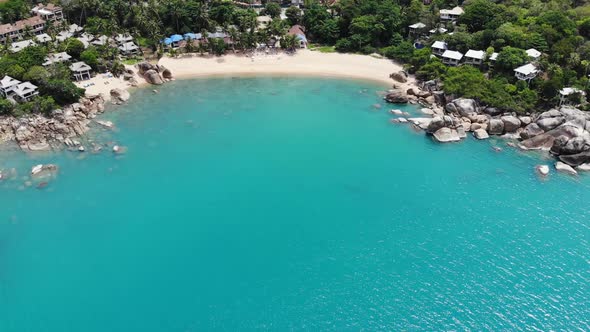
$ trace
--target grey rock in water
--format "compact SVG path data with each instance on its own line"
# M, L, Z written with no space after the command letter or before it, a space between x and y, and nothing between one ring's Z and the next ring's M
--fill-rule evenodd
M577 171L569 165L566 164L562 162L559 161L555 163L555 167L557 171L568 174L573 175L577 175Z
M542 129L535 123L530 123L530 124L526 126L520 135L522 139L528 139L539 135L544 133L543 129Z
M146 71L143 75L146 81L147 82L154 85L160 85L164 83L163 79L157 71L153 69L149 69L151 70Z
M125 90L119 88L115 88L110 91L110 95L113 101L118 102L125 102L129 100L130 96L129 92Z
M486 130L482 128L480 128L473 131L473 134L475 138L481 140L489 138L489 136Z
M576 167L577 172L578 171L589 172L590 170L590 163L586 163L582 164Z
M443 127L436 131L433 135L435 139L439 142L443 143L460 141L460 137L456 130L445 127Z
M550 171L549 166L545 165L539 165L535 167L537 168L536 169L541 175L546 176L548 175Z
M487 130L489 134L494 135L501 135L504 131L504 123L502 120L498 119L491 119L488 124L488 126Z
M504 132L509 133L515 132L516 130L520 128L521 124L521 122L518 118L514 116L509 115L507 116L502 116L501 119L504 124Z
M409 100L407 96L401 92L397 90L392 91L388 92L384 98L386 102L391 103L400 103L398 104L408 103Z
M585 151L580 153L571 155L563 155L559 156L559 159L563 162L569 165L574 166L578 166L586 163L590 163L590 151Z

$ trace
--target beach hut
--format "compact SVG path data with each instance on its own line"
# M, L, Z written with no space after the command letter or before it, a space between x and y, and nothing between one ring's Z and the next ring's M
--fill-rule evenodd
M57 34L56 39L60 42L62 42L69 38L73 37L73 33L72 33L68 31L62 31Z
M0 80L0 93L5 97L7 97L13 93L17 85L21 83L20 81L13 78L7 75Z
M436 41L432 44L431 49L433 54L441 56L447 49L447 43L443 41Z
M28 101L39 94L37 86L36 86L29 82L25 82L18 84L14 89L14 93L18 100L24 102Z
M462 53L455 51L447 50L443 53L442 58L442 62L447 65L454 66L458 65L463 57Z
M92 78L91 77L91 67L85 63L81 61L74 63L69 67L73 74L75 79L78 81L88 79Z
M132 42L128 42L123 44L118 47L121 53L125 55L133 55L138 54L140 50L138 46L134 43Z
M33 38L38 42L44 44L53 40L52 39L48 34L44 33L43 34L37 35Z
M438 29L433 29L429 30L429 33L431 37L437 34L443 34L447 33L448 30L447 29L443 27L439 27Z
M288 34L290 35L294 35L298 43L300 48L306 48L307 46L307 39L305 33L305 29L303 26L299 25L294 25L288 30Z
M96 46L104 46L108 44L108 39L110 39L106 36L102 35L94 39L94 40L90 43Z
M120 45L130 42L134 41L133 40L132 36L131 36L127 34L119 34L115 37L115 41Z
M197 35L194 33L188 33L184 34L184 40L197 40Z
M464 63L478 66L476 65L481 65L485 59L485 52L481 50L470 50L472 49L468 50L464 57Z
M539 72L538 68L533 64L532 63L528 63L515 69L514 70L516 78L520 80L524 80L529 81L536 77Z

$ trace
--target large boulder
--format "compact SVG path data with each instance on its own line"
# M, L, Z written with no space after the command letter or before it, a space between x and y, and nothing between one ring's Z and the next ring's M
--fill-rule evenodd
M162 66L160 66L160 71L162 75L163 78L169 80L173 78L173 76L170 70Z
M590 146L588 140L583 137L577 136L579 137L574 137L568 140L561 148L561 153L559 154L576 154L585 151L590 150Z
M396 90L388 92L384 98L386 102L391 103L408 103L408 97L400 91Z
M444 127L455 129L461 125L461 120L454 117L447 115L441 116L436 116L431 120L426 129L427 133L433 134L440 129Z
M138 69L138 71L140 75L144 75L147 71L152 70L157 70L157 66L147 62L141 62L136 65Z
M460 137L457 131L458 130L447 128L448 127L443 127L436 131L433 135L436 140L441 143L452 142L460 141Z
M474 131L473 134L475 138L481 140L489 138L489 136L486 130L481 128Z
M482 112L491 116L496 116L502 114L503 112L502 110L494 107L486 107L486 108L482 110Z
M569 165L573 166L577 166L581 165L585 163L590 163L590 150L588 150L577 154L569 155L563 155L559 156L559 159L563 162Z
M504 125L504 131L507 133L511 133L516 131L521 126L521 122L518 118L514 116L509 115L507 116L502 116L501 119Z
M539 135L544 133L543 129L542 129L535 123L530 123L530 124L526 126L519 136L524 139L528 139Z
M548 131L554 129L559 126L565 122L565 118L560 116L556 117L552 117L540 118L537 122L538 126L545 131Z
M115 102L126 102L128 99L129 101L130 96L129 92L125 90L118 88L114 88L116 89L112 89L110 92L111 99Z
M144 77L147 82L154 85L160 85L164 83L163 79L162 78L158 72L154 69L150 69L143 74Z
M519 119L520 120L522 125L525 126L529 125L532 121L532 118L529 116L520 116Z
M477 104L474 99L458 98L449 103L445 107L446 111L450 113L457 113L463 116L467 117L471 114L476 113L478 109Z
M502 120L498 119L491 119L488 124L488 126L487 130L489 134L496 135L500 135L503 133L504 129L504 123Z
M407 81L407 76L402 72L397 72L390 74L390 78L400 83L406 83Z

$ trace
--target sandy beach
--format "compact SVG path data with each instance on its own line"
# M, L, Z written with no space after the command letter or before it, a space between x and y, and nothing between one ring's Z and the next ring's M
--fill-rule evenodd
M186 56L181 56L177 58L163 57L158 63L171 70L176 79L212 76L239 76L262 75L304 76L336 77L374 81L389 87L395 83L397 87L402 88L410 87L414 82L413 78L409 78L408 82L403 84L395 82L388 76L392 73L402 70L402 66L388 59L380 59L369 56L361 55L333 53L323 53L307 50L299 50L293 55L282 53L269 55L260 53L254 56L234 55L228 55L221 57L203 57L198 55Z

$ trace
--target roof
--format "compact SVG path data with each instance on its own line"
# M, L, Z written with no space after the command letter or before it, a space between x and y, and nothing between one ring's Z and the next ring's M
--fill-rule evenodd
M59 41L64 41L69 38L73 36L73 33L72 33L68 31L63 31L59 32L56 38Z
M129 42L133 40L133 37L127 34L118 34L115 38L115 39L118 43L122 43Z
M14 90L15 93L20 96L23 96L29 93L37 90L37 86L36 86L29 82L24 82L17 85Z
M215 33L211 33L207 36L210 38L225 38L226 36L227 35L223 32L213 32Z
M32 40L25 40L23 41L15 42L11 44L11 50L12 52L16 52L20 51L25 48L31 46L33 46L38 45Z
M92 44L102 46L107 44L108 38L107 36L102 35L98 37L93 41L92 40Z
M527 55L532 58L538 58L540 57L542 53L539 51L533 48L526 50Z
M443 41L436 41L432 44L431 48L441 49L446 50L447 48L447 43Z
M44 33L43 34L37 35L33 38L36 40L41 43L48 42L52 40L50 36L48 34Z
M427 26L423 23L419 22L414 24L413 24L409 26L409 28L416 29L421 29L426 27Z
M61 53L57 53L47 56L43 65L49 65L53 63L56 63L68 61L72 58L70 55L65 52L59 52Z
M564 96L568 96L568 95L576 93L580 93L581 95L585 95L585 92L582 90L572 87L565 87L559 91L560 94Z
M256 18L257 22L268 22L272 21L272 18L269 16L257 16Z
M460 60L463 58L463 54L459 52L455 51L447 50L443 53L442 57L456 60Z
M83 30L84 29L76 24L71 24L68 29L70 31L68 32L74 33L79 32Z
M78 40L83 43L85 49L86 48L89 46L90 42L91 41L87 38L83 36L76 38Z
M469 49L465 55L465 57L482 60L485 58L485 52L480 50L473 50Z
M74 63L69 67L72 71L76 72L80 72L87 71L91 70L91 67L84 62L80 61L75 63Z
M22 30L27 26L33 27L34 26L42 24L45 24L45 20L38 16L34 16L32 17L18 21L13 24L4 24L0 25L0 35L8 34L11 32L16 32Z
M451 9L442 9L440 10L440 14L457 15L462 15L464 12L463 8L462 8L458 6Z
M444 34L445 33L448 31L446 28L441 27L439 28L438 29L438 33ZM437 29L433 29L429 30L430 33L432 34L437 33Z
M496 61L499 54L498 52L494 52L490 55L489 59L492 61Z
M533 64L532 63L528 63L528 64L521 66L513 70L516 72L525 75L530 75L530 74L538 72L538 71L537 67Z
M127 42L127 43L120 45L119 48L121 51L126 52L136 50L138 49L138 47L135 43L131 42Z
M32 8L32 12L39 13L51 14L55 12L63 10L62 9L62 8L52 3L48 3L47 5L41 4L43 3L38 3L37 6L36 6Z
M4 89L17 85L21 83L20 81L13 78L7 75L0 80L0 88Z

